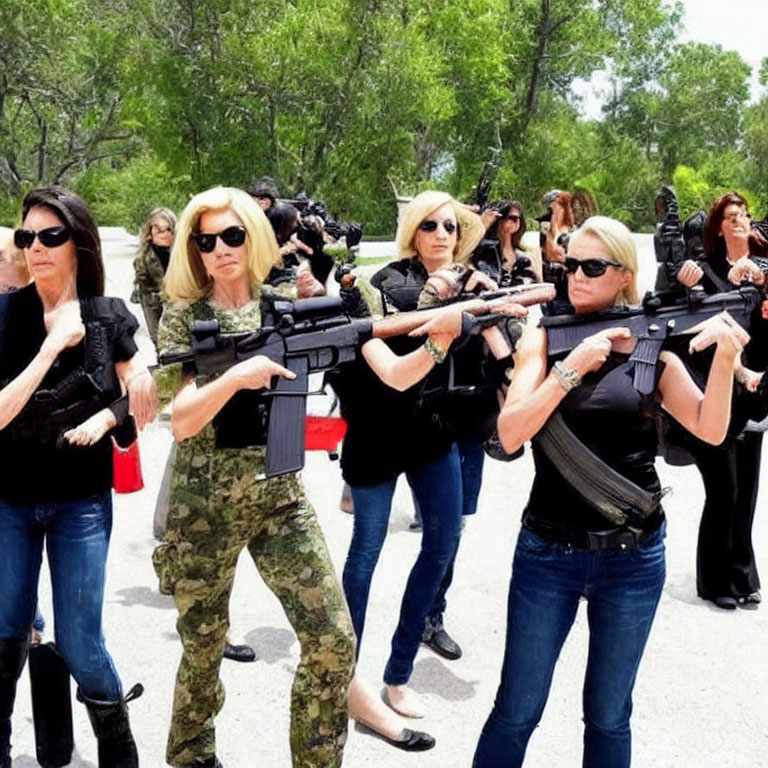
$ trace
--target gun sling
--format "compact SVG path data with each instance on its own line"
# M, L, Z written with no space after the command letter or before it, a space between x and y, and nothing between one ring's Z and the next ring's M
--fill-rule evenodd
M612 523L616 525L637 524L658 509L662 494L648 492L614 470L579 440L568 427L560 413L555 412L537 435L533 438L568 483L590 504Z

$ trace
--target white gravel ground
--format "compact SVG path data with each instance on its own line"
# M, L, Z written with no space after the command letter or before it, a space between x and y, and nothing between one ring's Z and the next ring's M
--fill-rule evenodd
M755 612L716 610L696 598L694 575L696 532L704 495L695 469L660 466L663 483L675 489L664 501L668 516L668 578L636 686L633 722L634 765L643 768L755 768L768 765L768 605ZM449 600L447 627L464 648L464 658L451 663L422 648L417 659L412 684L429 703L429 716L417 725L438 738L435 750L407 755L352 727L344 761L345 768L419 766L423 768L467 768L496 690L504 642L506 593L515 538L533 470L528 453L512 464L487 461L478 514L467 522ZM129 706L143 767L162 767L174 678L180 651L172 599L159 595L150 559L154 502L170 441L168 425L157 422L140 437L146 489L133 495L117 496L106 592L105 637L127 689L138 680L147 688L144 696ZM231 606L233 640L252 643L260 658L248 666L225 661L221 670L229 698L217 721L218 751L225 768L288 768L291 764L288 742L289 692L299 644L275 598L268 592L246 555L239 569ZM543 720L530 745L526 768L573 768L581 765L580 701L588 631L583 608L563 651ZM407 574L419 548L419 536L407 531L412 512L408 491L400 486L391 516L390 532L373 584L360 668L370 681L380 681ZM316 507L339 574L351 533L352 517L338 510L341 482L338 466L324 454L309 454L303 478ZM128 297L132 277L130 260L135 241L116 230L104 230L109 294ZM23 673L14 720L14 768L36 767L27 676ZM71 766L94 768L97 750L83 707L73 704L77 750ZM768 551L764 493L760 496L754 535L761 570L768 575ZM639 236L643 257L642 282L647 285L654 269L648 236ZM50 591L45 565L40 590L42 609L51 620ZM142 328L142 350L152 348Z

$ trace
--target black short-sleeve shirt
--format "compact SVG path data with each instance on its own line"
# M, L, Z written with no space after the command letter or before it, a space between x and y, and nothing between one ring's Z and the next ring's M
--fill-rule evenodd
M25 417L23 412L0 432L0 500L15 504L37 504L60 500L64 501L104 494L112 486L112 448L109 434L93 446L85 448L56 443L42 437L44 424L37 439L26 429L19 428ZM121 396L120 385L114 371L114 363L130 359L138 351L133 336L139 324L121 299L108 297L80 299L81 311L86 328L86 340L61 352L37 390L62 391L61 386L78 369L91 370L95 355L100 358L104 373L99 382L102 391L99 397L89 398L88 413L73 409L77 417L67 428L75 425ZM24 370L38 352L46 336L42 305L33 284L17 292L0 297L0 387L4 387ZM72 392L66 392L55 407L62 410L77 400L83 401L83 390L74 387Z

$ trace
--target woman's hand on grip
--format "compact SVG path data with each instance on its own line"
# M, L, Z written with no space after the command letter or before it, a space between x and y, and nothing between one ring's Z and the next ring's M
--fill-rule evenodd
M563 366L576 371L581 378L586 374L597 370L604 364L614 345L614 342L631 338L631 331L625 327L617 327L603 330L586 338L573 349L563 361Z
M271 388L271 381L274 376L280 376L292 380L296 378L296 374L263 355L257 355L240 362L228 370L228 374L236 380L239 389L254 389Z
M77 426L66 431L63 436L70 445L83 447L93 445L99 441L106 433L116 425L116 420L112 411L108 408L105 408L93 415Z
M733 357L741 353L742 349L749 341L749 335L726 311L706 320L690 330L696 334L689 343L689 352L694 353L707 348L713 344L717 344L718 349Z

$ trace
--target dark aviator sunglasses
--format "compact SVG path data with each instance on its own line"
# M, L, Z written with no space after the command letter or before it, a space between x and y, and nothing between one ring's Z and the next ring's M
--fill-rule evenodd
M422 231L430 233L436 231L438 227L438 224L442 224L443 228L447 234L452 235L457 229L457 223L449 219L442 222L427 219L420 223L418 228Z
M202 253L211 253L215 248L217 236L229 247L236 247L240 246L244 243L246 236L246 229L242 226L231 226L218 233L194 233L192 237L198 249Z
M566 274L575 274L580 267L585 276L591 278L602 276L606 271L608 267L623 268L623 265L615 261L596 257L580 260L573 257L566 257L564 263L564 267Z
M26 249L31 247L36 237L43 246L50 248L57 247L68 241L70 237L70 230L65 226L59 226L51 227L36 231L24 229L18 229L14 231L14 243L18 249Z

